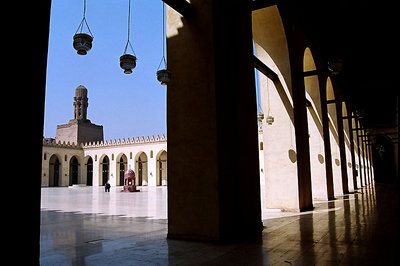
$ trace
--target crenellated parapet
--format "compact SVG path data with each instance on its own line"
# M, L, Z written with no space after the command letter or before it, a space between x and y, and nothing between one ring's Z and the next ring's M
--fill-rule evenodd
M160 137L159 135L154 136L154 135L150 136L135 137L125 139L124 137L121 141L121 139L118 139L102 141L90 142L82 144L82 147L85 148L97 147L116 146L125 145L138 144L153 143L166 142L167 140L166 136L163 133Z
M58 142L54 139L48 138L44 138L43 141L43 146L50 147L62 148L77 149L82 149L82 145L77 144L73 142L71 144L68 140L68 142L63 141L65 142L58 141Z

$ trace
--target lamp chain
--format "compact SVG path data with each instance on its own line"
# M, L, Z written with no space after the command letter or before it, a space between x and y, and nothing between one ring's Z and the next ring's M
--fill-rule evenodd
M164 63L165 69L167 69L166 55L165 38L165 4L163 1L163 22L162 37L163 55L159 65L157 69L158 70L159 70L162 63Z
M133 48L131 43L130 40L130 23L131 7L131 0L129 0L128 11L128 18L127 35L127 41L123 54L127 54L126 53L128 46L128 44L131 49L133 53L133 55L135 55L136 57L136 55Z
M86 10L86 0L84 0L84 7L83 14L83 18L85 18Z
M83 31L83 27L85 24L91 36L93 37L93 35L87 22L86 17L86 0L84 0L84 4L83 17L75 33L76 35L79 31L81 34Z
M129 0L128 13L128 25L127 30L128 28L127 35L127 39L129 43L130 40L130 21L131 5L131 0Z

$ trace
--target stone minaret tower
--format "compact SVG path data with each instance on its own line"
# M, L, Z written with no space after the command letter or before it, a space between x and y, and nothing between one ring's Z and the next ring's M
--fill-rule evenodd
M64 142L69 143L67 142L78 144L89 142L103 141L103 126L94 124L87 118L88 98L88 91L86 87L79 85L75 90L74 103L73 101L74 111L74 118L70 120L68 124L57 125L56 137L56 141L62 143Z
M74 104L73 102L74 110L74 120L87 120L87 110L88 106L87 89L83 85L79 85L76 89L75 91Z

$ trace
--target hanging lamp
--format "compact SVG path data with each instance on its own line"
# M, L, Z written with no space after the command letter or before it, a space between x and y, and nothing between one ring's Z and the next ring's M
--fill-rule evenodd
M77 54L82 55L86 55L88 51L92 48L93 35L90 29L86 19L86 0L84 0L84 4L83 17L73 37L73 46L76 51L77 49ZM88 33L84 33L83 29L85 25L88 31Z
M333 59L329 61L328 62L328 69L332 75L336 75L340 74L341 71L343 67L343 60L341 59Z
M129 0L128 17L128 24L127 41L123 54L120 58L120 66L124 71L125 74L131 74L133 69L136 67L136 61L137 59L134 51L130 41L130 16L131 10L130 12L131 6L131 0ZM127 51L128 45L131 49L133 54L126 53L128 52Z
M165 57L165 4L163 1L163 29L162 33L163 49L163 55L160 63L157 70L157 79L161 84L162 85L167 85L171 78L171 74L173 74L167 68L167 63ZM160 69L160 68L163 62L164 64L164 69Z
M274 122L274 117L272 115L268 115L266 119L266 121L268 125L272 125Z
M270 109L270 103L269 86L269 80L267 80L267 90L268 104L268 108L266 121L268 125L272 125L274 122L274 118Z
M256 109L260 110L257 114L257 121L260 123L262 123L262 121L265 117L264 112L263 112L260 100L260 95L259 88L257 85L256 90L256 97L258 108Z
M258 122L260 122L261 123L264 118L264 114L261 110L261 112L259 112L257 116Z

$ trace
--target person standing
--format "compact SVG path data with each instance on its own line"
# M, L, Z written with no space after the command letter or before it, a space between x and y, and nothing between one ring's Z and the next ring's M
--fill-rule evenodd
M105 192L110 192L110 190L111 184L110 186L109 181L107 181L105 185Z

